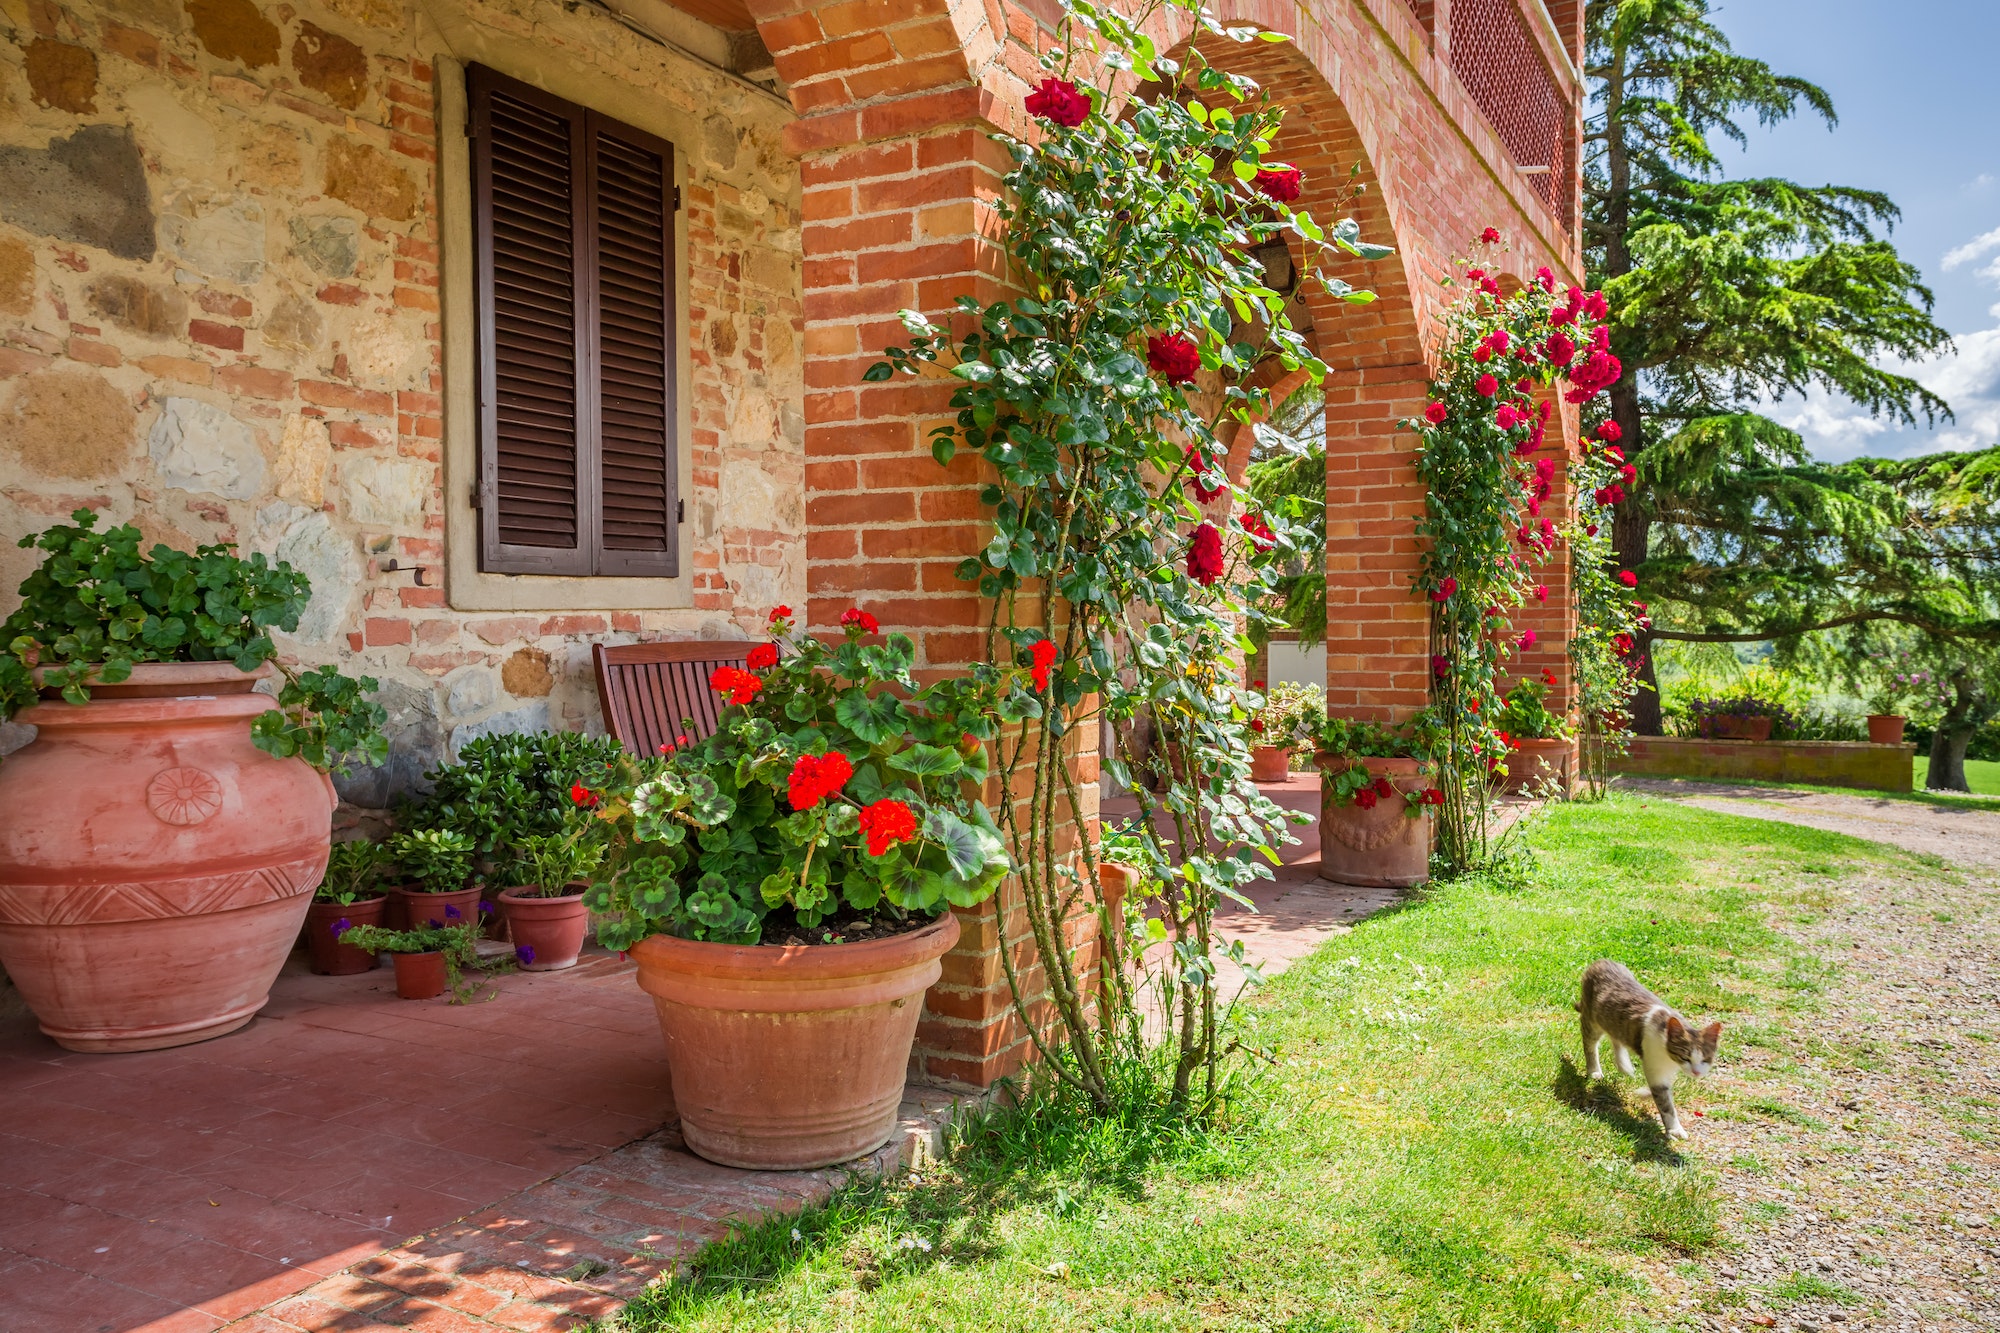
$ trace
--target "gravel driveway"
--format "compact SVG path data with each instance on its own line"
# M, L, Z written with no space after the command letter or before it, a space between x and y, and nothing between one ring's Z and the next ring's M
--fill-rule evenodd
M1642 799L1666 798L1732 814L1790 822L1891 844L1935 860L1901 870L1830 865L1825 884L1788 885L1776 926L1826 967L1823 992L1812 1008L1725 1038L1716 1109L1697 1123L1689 1159L1721 1180L1727 1246L1713 1257L1656 1272L1656 1317L1680 1329L1882 1329L1930 1332L2000 1329L2000 812L1946 809L1911 802L1714 784L1632 781L1619 785Z

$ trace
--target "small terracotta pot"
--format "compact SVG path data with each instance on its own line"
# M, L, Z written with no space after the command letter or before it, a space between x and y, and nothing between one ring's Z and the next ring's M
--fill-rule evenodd
M1710 719L1709 738L1764 742L1769 740L1773 725L1773 719L1769 717L1736 717L1718 716Z
M328 858L333 791L326 777L298 758L277 759L252 744L251 722L277 703L252 688L275 671L242 672L228 662L139 664L121 685L94 685L89 703L39 702L21 711L17 721L38 729L35 740L0 764L0 963L47 1034L66 1049L101 1052L153 1050L205 1040L241 1028L267 1002L270 986L293 948Z
M1560 791L1567 792L1572 784L1574 741L1557 738L1512 738L1503 789L1508 794L1539 790L1545 780L1554 779Z
M1433 822L1431 807L1421 807L1415 816L1409 815L1407 801L1399 795L1379 802L1371 809L1351 802L1335 805L1330 784L1323 786L1321 825L1321 878L1340 883L1368 887L1408 887L1428 881ZM1422 762L1412 758L1369 758L1361 760L1372 777L1386 777L1402 792L1429 785L1429 774ZM1351 761L1323 753L1315 758L1323 771L1345 768Z
M397 953L392 955L396 987L399 997L406 1000L419 1000L437 997L445 991L446 971L444 953L437 951L424 953Z
M525 971L561 970L574 966L587 935L588 913L580 890L557 897L541 897L532 885L508 890L500 895L498 905L507 922L518 960L523 949L528 950L531 961L518 963Z
M881 1147L894 1131L925 991L942 976L941 958L957 942L961 927L950 912L925 927L894 937L844 944L797 946L731 946L654 935L631 946L639 985L655 999L687 1147L723 1165L770 1170L811 1169L849 1160Z
M402 902L406 929L418 929L430 925L442 927L474 922L478 919L479 904L486 890L476 887L439 893L403 888L393 891ZM447 907L456 909L457 916L447 915Z
M1901 715L1870 715L1866 718L1869 742L1873 744L1884 745L1901 745L1903 741L1907 718Z
M355 926L380 926L389 901L385 895L344 904L315 900L307 913L306 935L310 970L319 975L354 975L374 970L379 963L376 954L340 942L333 934L332 926L343 918Z
M1106 861L1098 863L1104 913L1099 923L1100 930L1122 932L1124 928L1123 905L1139 884L1139 873L1136 868L1119 863ZM1099 981L1100 1000L1108 1006L1111 1000L1109 976L1101 973ZM1100 967L1109 961L1109 950L1100 938L1098 956ZM1129 968L1134 960L1129 956L1124 956L1123 961ZM1120 944L1124 948L1127 942L1121 937Z
M1287 748L1270 746L1252 746L1250 752L1252 781L1259 783L1273 783L1284 782L1289 778L1291 753Z

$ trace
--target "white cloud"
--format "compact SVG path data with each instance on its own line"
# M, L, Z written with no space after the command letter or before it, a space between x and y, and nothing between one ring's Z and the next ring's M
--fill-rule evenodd
M1947 272L2000 248L2000 228L1995 228L1948 252L1943 258L1941 266Z

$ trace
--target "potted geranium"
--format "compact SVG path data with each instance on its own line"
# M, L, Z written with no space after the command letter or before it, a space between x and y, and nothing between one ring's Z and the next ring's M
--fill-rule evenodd
M1261 783L1284 782L1290 777L1292 753L1301 745L1310 743L1325 719L1324 690L1298 682L1281 682L1267 691L1264 706L1251 721L1249 726L1257 741L1250 749L1252 780Z
M1316 761L1323 774L1321 833L1322 877L1336 882L1373 887L1408 887L1428 880L1433 808L1443 804L1443 792L1432 784L1429 753L1410 727L1393 727L1365 720L1328 718L1319 732Z
M446 926L423 926L404 930L342 922L335 922L336 937L342 945L372 955L385 952L391 955L398 997L408 1000L432 999L450 989L455 1001L463 999L470 988L465 981L466 972L479 970L476 923L465 921Z
M605 848L598 823L584 812L596 803L597 795L578 783L567 798L573 806L562 832L525 836L515 863L520 885L503 891L497 899L522 969L534 971L561 970L576 964L587 932L588 914L584 899L588 879L603 861Z
M364 838L332 844L327 870L308 910L306 932L310 970L323 975L350 975L369 971L377 967L377 956L339 941L339 931L349 926L373 926L382 924L388 899L378 888L379 876L389 861L386 846Z
M1504 706L1494 721L1509 749L1501 790L1513 794L1529 789L1531 785L1553 780L1565 793L1569 787L1574 743L1563 721L1546 706L1548 680L1521 679L1503 697Z
M294 943L327 863L334 795L326 770L386 758L382 708L364 697L376 682L346 678L330 667L300 672L277 664L273 632L295 630L311 593L304 574L219 544L184 553L159 544L142 553L139 529L126 525L99 532L92 511L77 510L73 522L21 539L43 557L19 589L22 604L0 624L0 712L36 729L35 740L0 764L0 961L49 1036L72 1050L141 1051L203 1040L241 1027L258 1011Z
M1790 715L1782 705L1747 695L1729 698L1693 700L1688 707L1698 737L1763 742L1771 740L1774 729L1782 729Z
M767 1169L813 1168L857 1157L884 1143L893 1130L922 1001L960 932L950 907L972 907L991 895L1010 867L1000 834L975 793L988 774L985 738L996 730L985 688L964 677L915 687L912 640L900 634L873 643L874 618L855 610L843 617L844 639L833 647L792 633L788 610L772 613L772 641L752 649L746 668L719 668L711 682L726 702L712 736L667 756L620 762L597 796L599 818L611 829L611 855L588 895L603 944L632 952L641 986L655 998L688 1147L724 1164Z
M394 835L390 844L395 859L408 881L395 890L401 905L399 928L447 927L465 923L478 924L482 889L472 878L475 847L473 838L456 830L432 828Z

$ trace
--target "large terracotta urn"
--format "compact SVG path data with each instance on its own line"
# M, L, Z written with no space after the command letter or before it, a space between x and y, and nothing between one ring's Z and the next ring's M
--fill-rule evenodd
M1367 809L1354 802L1335 804L1330 783L1323 785L1321 824L1321 879L1363 887L1409 887L1428 881L1433 824L1432 807L1421 807L1413 817L1402 795L1379 800ZM1422 761L1409 758L1368 758L1355 761L1324 754L1316 757L1323 770L1337 764L1343 769L1351 762L1363 762L1372 778L1387 778L1401 792L1421 789L1430 783Z
M277 759L251 744L250 719L277 706L272 697L250 691L272 668L246 674L228 663L141 664L122 685L96 685L89 703L39 702L15 718L38 729L35 741L0 763L0 960L47 1035L71 1050L105 1052L157 1049L204 1040L242 1027L258 1012L295 941L327 862L334 795L327 778L300 759Z
M924 994L942 975L941 959L960 937L957 919L948 912L930 925L894 937L852 943L802 946L720 945L656 934L633 945L639 985L653 997L666 1046L683 1138L690 1149L713 1162L752 1169L811 1169L853 1159L883 1145L894 1131Z

